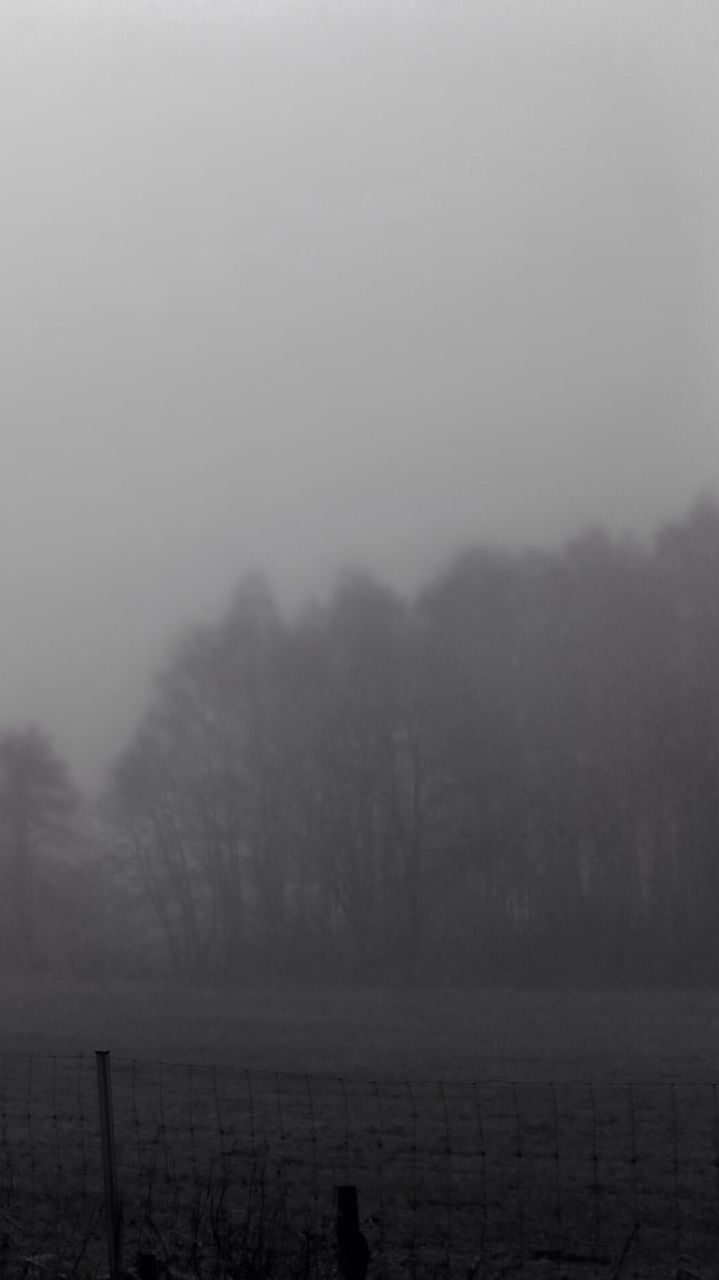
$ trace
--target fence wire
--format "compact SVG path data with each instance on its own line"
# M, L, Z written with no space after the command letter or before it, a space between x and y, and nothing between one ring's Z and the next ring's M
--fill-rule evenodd
M337 1276L334 1248L335 1187L356 1186L362 1230L371 1249L369 1277L455 1277L493 1280L508 1276L651 1280L719 1277L719 1111L716 1085L364 1081L112 1058L112 1088L125 1269L135 1273L153 1259L154 1275L207 1278ZM83 1276L107 1273L97 1086L94 1057L0 1056L0 1276Z

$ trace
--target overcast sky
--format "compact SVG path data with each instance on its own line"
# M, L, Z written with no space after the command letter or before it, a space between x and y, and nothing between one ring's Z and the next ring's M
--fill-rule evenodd
M552 543L590 522L645 533L719 478L719 12L711 0L82 0L2 0L0 10L0 725L39 720L84 782L94 784L143 711L150 676L180 626L216 614L245 570L265 568L284 602L326 587L337 567L353 561L410 590L465 542Z

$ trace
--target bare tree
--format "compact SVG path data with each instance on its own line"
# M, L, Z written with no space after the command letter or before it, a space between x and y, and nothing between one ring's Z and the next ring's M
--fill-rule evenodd
M33 968L41 961L39 903L43 854L67 833L67 821L76 805L77 797L63 762L55 753L48 738L35 725L21 730L6 731L0 738L0 853L6 885L6 900L10 915L7 924L9 948L15 964L21 968Z

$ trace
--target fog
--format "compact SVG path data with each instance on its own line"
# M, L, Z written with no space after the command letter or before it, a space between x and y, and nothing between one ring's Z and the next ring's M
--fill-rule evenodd
M94 785L141 715L152 673L177 629L222 608L234 584L248 569L264 569L287 608L328 586L342 564L361 564L393 585L412 591L465 543L551 545L591 523L644 536L718 480L719 26L712 0L443 2L91 3L4 1L0 15L0 79L2 422L0 441L0 705L3 723L39 720L85 784Z

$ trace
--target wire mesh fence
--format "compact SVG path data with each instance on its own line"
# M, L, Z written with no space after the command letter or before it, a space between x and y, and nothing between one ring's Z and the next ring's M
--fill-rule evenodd
M371 1250L369 1277L543 1277L719 1278L719 1095L715 1085L363 1081L112 1058L112 1089L123 1266L146 1280L169 1274L204 1278L338 1275L334 1231L336 1187L356 1186L361 1227ZM3 1277L107 1274L108 1262L96 1062L92 1057L0 1056L0 1273Z

